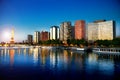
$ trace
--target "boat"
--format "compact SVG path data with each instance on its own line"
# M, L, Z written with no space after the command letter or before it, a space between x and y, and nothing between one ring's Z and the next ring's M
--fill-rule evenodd
M82 48L76 48L76 50L79 50L84 51L86 49Z
M94 48L93 51L94 53L103 54L119 54L120 56L120 48Z

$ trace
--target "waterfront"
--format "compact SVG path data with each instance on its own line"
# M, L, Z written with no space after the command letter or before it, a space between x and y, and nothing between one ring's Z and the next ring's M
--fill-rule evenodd
M3 48L5 49L0 49L0 80L41 80L41 79L48 80L54 80L52 79L61 80L65 80L69 79L76 80L94 80L92 79L101 80L107 80L120 79L120 75L119 77L120 71L120 55L100 54L90 53L86 53L78 51L74 51L61 49L51 48L13 48L15 49L9 48L11 49Z

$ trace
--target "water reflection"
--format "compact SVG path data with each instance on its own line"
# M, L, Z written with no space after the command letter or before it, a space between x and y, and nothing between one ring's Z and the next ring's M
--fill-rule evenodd
M14 49L11 49L9 50L10 62L11 67L14 63L14 51L15 53Z
M114 73L114 62L110 60L99 60L98 67L100 73L102 74L109 75L113 75Z
M51 67L55 68L54 67L56 66L54 65L58 63L56 63L57 61L55 51L51 50L50 53L50 63Z
M49 55L49 49L43 48L41 48L40 53L40 61L42 66L45 66L46 64L47 58Z
M100 55L102 56L92 53L88 55L88 58L86 58L86 72L89 74L97 74L95 73L99 74L97 73L104 75L113 75L114 73L114 60L110 58L112 57L110 55L108 59L103 58L103 55Z
M33 49L33 53L35 53L33 55L34 63L37 63L38 61L38 48L34 48L36 49Z
M72 51L56 49L37 48L19 48L17 49L1 49L0 52L0 65L4 65L4 66L9 67L9 65L14 68L15 67L17 68L21 66L27 66L27 68L31 67L39 70L40 69L44 71L45 70L49 71L50 69L54 75L58 74L58 73L62 75L63 73L68 72L73 75L77 75L77 73L87 75L99 75L110 76L114 76L114 74L116 74L120 73L119 71L118 73L114 73L118 70L120 71L120 56L118 55L110 55L104 54L106 55L100 54L91 53L87 54L83 53L79 53ZM10 62L10 64L7 63ZM1 66L0 67L1 70Z

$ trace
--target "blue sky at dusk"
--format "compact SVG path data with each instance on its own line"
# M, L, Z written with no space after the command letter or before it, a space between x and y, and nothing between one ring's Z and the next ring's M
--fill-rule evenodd
M120 35L120 0L0 0L0 42L3 41L9 41L9 37L5 37L4 33L8 32L9 34L12 27L13 28L15 29L15 40L17 41L21 41L27 39L27 35L30 34L34 35L34 31L40 31L45 30L49 31L50 26L56 25L59 26L61 22L67 21L71 21L73 26L76 20L85 20L87 24L88 23L91 22L95 20L103 19L110 20L115 20L116 22L116 30L117 36Z

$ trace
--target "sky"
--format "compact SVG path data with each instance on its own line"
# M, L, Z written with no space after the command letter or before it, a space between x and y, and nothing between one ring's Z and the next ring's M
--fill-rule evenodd
M96 20L102 20L100 19L111 20L115 20L116 22L116 33L118 37L120 34L120 0L0 0L0 42L3 41L9 41L10 39L10 33L12 28L14 29L15 33L15 41L17 42L22 41L27 39L27 35L30 34L34 35L34 31L40 31L44 30L45 31L49 31L50 27L54 25L59 26L60 26L61 22L67 21L71 21L73 26L76 20L85 20L87 24Z

